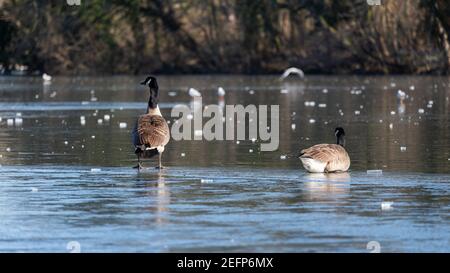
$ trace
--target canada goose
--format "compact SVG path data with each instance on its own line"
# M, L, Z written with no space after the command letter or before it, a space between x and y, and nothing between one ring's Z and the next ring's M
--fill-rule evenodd
M286 69L282 75L280 76L280 80L282 80L288 77L289 75L294 74L298 75L300 78L304 78L304 72L300 69L295 67L291 67L287 69Z
M138 159L138 165L134 167L137 168L142 169L141 158L149 158L157 154L159 155L159 164L157 168L162 169L161 160L165 145L170 141L170 133L168 125L166 121L162 116L158 104L158 86L156 78L149 76L140 84L149 86L150 92L150 96L146 114L139 116L133 131L132 133L133 143L135 147L135 153Z
M350 165L350 160L349 156L344 147L345 145L345 133L343 128L339 127L335 129L335 135L337 139L337 144L318 144L306 149L302 150L299 156L305 169L309 172L316 173L327 172L344 172L348 170Z

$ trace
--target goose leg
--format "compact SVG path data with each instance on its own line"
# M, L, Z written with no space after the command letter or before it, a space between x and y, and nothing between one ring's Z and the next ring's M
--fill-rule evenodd
M132 168L134 168L140 170L143 168L142 165L140 158L140 154L137 154L138 160L138 164Z
M162 156L162 152L160 152L159 155L159 165L155 168L158 169L164 169L164 168L161 163L162 159L161 161Z

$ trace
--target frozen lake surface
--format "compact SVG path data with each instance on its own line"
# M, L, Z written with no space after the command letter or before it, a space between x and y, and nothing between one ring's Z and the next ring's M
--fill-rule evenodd
M139 173L130 167L136 164L129 134L136 117L145 110L148 91L138 84L142 77L67 78L55 77L51 84L44 84L38 77L0 77L0 252L68 252L75 241L82 252L218 252L222 251L279 252L370 252L366 247L370 241L378 241L382 252L450 252L450 79L438 77L308 77L306 81L279 82L277 77L213 76L160 77L161 109L165 118L173 123L175 119L170 117L170 109L177 104L190 105L189 86L202 91L204 105L218 103L217 87L222 85L226 89L225 104L280 104L280 148L273 152L259 152L260 141L170 141L162 159L167 168L160 172L152 168L158 163L154 160L143 163L148 168ZM341 174L308 174L301 168L299 160L293 157L300 149L319 143L334 142L333 130L337 126L343 126L347 133L347 149L352 159L351 172ZM396 98L399 89L408 95L403 99ZM372 175L366 170L383 170ZM128 128L120 128L119 123L126 123ZM81 124L80 115L85 117L85 124Z

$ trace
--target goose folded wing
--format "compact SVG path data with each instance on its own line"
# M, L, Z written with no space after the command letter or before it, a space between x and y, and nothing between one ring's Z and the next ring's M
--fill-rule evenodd
M339 156L342 152L343 148L341 146L333 144L319 144L303 150L301 152L301 157L308 158L312 158L319 161L324 162L328 162L336 160L339 160Z
M144 116L139 117L137 125L137 131L139 138L141 144L147 147L151 148L155 148L159 146L163 146L167 144L170 137L169 128L164 118L160 116L152 115L153 116L146 115L142 115Z

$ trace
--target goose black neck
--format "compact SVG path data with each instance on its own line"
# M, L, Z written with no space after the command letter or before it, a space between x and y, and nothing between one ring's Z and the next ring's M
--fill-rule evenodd
M345 147L345 137L342 135L338 135L337 138L337 144L343 147Z
M150 97L148 102L148 106L150 109L154 109L157 108L158 104L158 88L156 88L150 87Z

